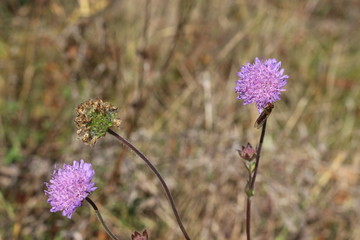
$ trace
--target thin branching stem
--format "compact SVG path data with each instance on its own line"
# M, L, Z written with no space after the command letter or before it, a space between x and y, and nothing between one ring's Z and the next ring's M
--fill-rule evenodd
M110 129L108 129L108 132L115 137L124 144L137 154L150 168L153 172L158 178L162 185L165 191L167 197L169 201L179 226L185 238L185 239L190 240L190 238L187 233L179 216L174 200L166 183L162 177L159 172L146 156L141 152L133 145L128 141Z
M251 227L251 198L254 192L256 176L257 176L258 168L260 159L260 155L265 135L266 129L267 120L266 119L263 125L261 134L258 147L257 148L256 160L255 165L254 172L252 176L250 174L249 187L249 193L251 193L251 195L247 195L247 199L246 218L246 230L247 240L251 240L251 235L250 231Z
M92 206L95 211L96 214L99 220L105 229L105 230L108 234L113 240L119 240L110 230L105 223L95 203L88 197L84 198L86 199L88 203Z

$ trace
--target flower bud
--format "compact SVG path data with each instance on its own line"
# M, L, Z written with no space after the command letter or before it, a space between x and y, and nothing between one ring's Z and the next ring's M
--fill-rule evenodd
M243 158L245 160L249 161L253 160L256 156L256 151L249 142L246 146L242 146L242 149L240 150L238 150L238 152L241 158Z
M148 240L148 234L146 230L145 229L141 235L140 233L136 231L132 234L131 239L134 240Z

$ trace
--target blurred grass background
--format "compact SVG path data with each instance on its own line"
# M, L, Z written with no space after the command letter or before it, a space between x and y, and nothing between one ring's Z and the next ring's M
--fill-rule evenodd
M93 0L62 1L58 0L1 0L0 8L0 239L108 239L87 202L78 209L71 220L50 212L43 190L55 163L62 164L81 159L92 162L96 170L97 189L91 197L97 203L111 229L122 239L128 239L134 230L148 229L151 239L182 239L166 198L157 180L143 162L109 136L102 139L92 148L81 143L75 133L74 108L86 99L99 97L119 107L123 127L116 131L129 139L153 161L170 185L185 225L192 239L245 239L245 196L246 172L235 150L249 141L255 146L261 133L252 127L258 113L255 106L244 106L237 100L233 89L240 66L258 57L281 59L286 74L290 76L286 89L269 119L254 201L252 232L256 239L318 239L359 239L360 233L360 133L359 80L360 4L357 0L302 1L198 0L141 0L127 1Z

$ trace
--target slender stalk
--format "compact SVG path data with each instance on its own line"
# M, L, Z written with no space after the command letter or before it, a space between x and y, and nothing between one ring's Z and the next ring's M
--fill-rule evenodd
M146 156L141 152L133 145L128 141L110 129L108 129L108 133L109 133L115 137L121 142L123 143L137 154L150 168L153 172L158 178L162 185L165 191L167 197L169 201L174 214L176 218L178 224L185 238L185 239L190 240L190 238L187 233L184 227L179 215L173 198L167 185L162 177L159 172Z
M88 197L85 198L88 202L93 208L94 209L97 216L99 220L105 229L105 230L108 234L113 240L119 240L110 230L107 226L103 220L103 219L95 203Z
M249 196L247 199L246 219L246 232L247 240L250 240L251 238L251 233L250 229L251 223L250 225L251 221L251 199Z
M261 149L262 149L263 141L265 136L267 120L266 119L263 125L261 134L258 147L257 150L256 161L255 165L254 174L252 178L252 180L250 184L250 189L253 190L254 190L254 186L257 174L258 167L259 165Z
M249 192L252 193L254 192L255 184L260 158L261 151L265 135L266 129L267 120L266 119L263 125L261 134L258 147L257 150L255 166L253 175L251 176L250 174L249 187ZM250 233L251 225L251 196L248 195L247 199L246 216L246 230L247 240L250 240L251 238L251 231Z

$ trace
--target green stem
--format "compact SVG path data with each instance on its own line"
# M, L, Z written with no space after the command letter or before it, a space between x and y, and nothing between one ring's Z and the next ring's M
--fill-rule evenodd
M88 197L84 198L86 199L88 203L92 206L95 211L96 214L99 220L105 229L105 230L108 234L113 240L119 240L110 230L107 226L103 220L103 219L95 203Z
M162 185L165 191L167 197L169 201L174 214L176 218L178 224L185 238L185 239L190 240L190 238L187 233L184 227L177 210L174 200L166 183L162 177L159 172L146 156L141 152L133 145L128 141L110 129L108 129L108 133L109 133L115 137L136 153L150 168L153 172L158 178Z

